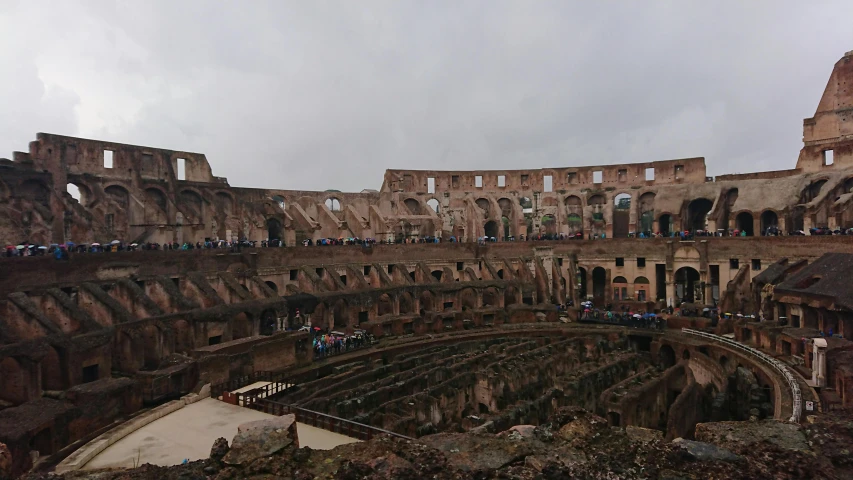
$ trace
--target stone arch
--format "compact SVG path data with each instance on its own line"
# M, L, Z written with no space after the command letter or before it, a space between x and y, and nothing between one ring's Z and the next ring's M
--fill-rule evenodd
M638 207L637 211L638 215L638 231L649 233L654 231L655 209L655 193L651 192L641 194L638 200Z
M286 209L286 202L285 198L279 195L275 195L270 198L277 204L277 205L281 210L283 213Z
M633 289L635 293L636 300L641 301L646 301L650 299L650 283L647 277L641 276L637 276L633 283Z
M632 197L629 193L622 192L614 196L613 205L613 217L612 221L613 225L613 238L627 238L629 233L630 225L630 217Z
M276 218L272 217L267 219L266 223L267 229L267 240L283 240L283 230L281 221Z
M592 270L593 289L593 301L598 305L603 303L605 297L606 283L606 270L602 267L598 266Z
M402 292L399 297L399 306L400 314L409 314L414 313L414 301L412 295L407 292Z
M143 362L145 370L153 370L159 367L161 359L165 356L164 341L161 329L157 325L149 324L142 328L143 346Z
M487 219L490 215L491 208L491 204L488 199L484 198L479 198L475 200L475 204L483 211L483 217Z
M63 390L67 388L63 373L61 357L56 348L51 345L47 345L45 354L40 363L41 377L42 387L44 390L59 391Z
M250 314L246 312L240 312L233 316L231 328L232 339L235 340L252 336L252 332L253 328Z
M125 372L134 372L140 369L144 363L144 351L143 344L126 331L120 331L116 333L116 344L113 350L114 366L118 370Z
M693 200L688 204L687 211L687 221L684 226L684 230L689 230L694 232L698 230L706 230L707 217L713 206L713 202L706 198L698 198Z
M663 214L659 217L658 224L658 232L664 235L669 235L670 232L672 232L672 216L667 213Z
M377 304L378 312L378 316L390 315L394 313L393 304L389 295L387 294L382 294L378 299Z
M189 323L183 319L179 319L173 323L173 328L175 339L175 351L181 353L188 353L194 349L194 338L192 330Z
M519 291L514 285L510 285L505 288L504 294L504 306L508 306L513 305L518 303Z
M570 195L565 198L565 203L567 215L566 218L566 222L568 226L570 235L583 231L583 203L581 198L575 195Z
M271 281L267 280L269 281L265 281L265 284L276 293L278 292L278 286L275 282Z
M259 318L258 335L269 336L276 332L278 321L278 316L275 309L270 308L261 312Z
M332 311L330 328L345 328L352 327L349 312L349 306L345 299L339 299L333 304Z
M436 213L440 213L440 204L438 200L434 198L430 198L426 203L429 208Z
M484 224L484 235L489 238L493 237L497 239L500 235L498 224L495 220L490 220Z
M184 213L191 216L194 221L191 223L201 223L203 208L203 200L201 195L194 190L188 189L183 189L179 195L179 200L182 208L181 208Z
M110 185L104 189L107 198L118 206L125 209L129 207L129 201L130 195L127 189L120 185Z
M742 232L746 232L746 236L754 236L753 220L753 216L751 212L747 211L741 211L736 217L736 228Z
M817 179L813 181L801 192L800 203L808 203L815 199L818 195L819 196L823 187L827 183L827 179L823 178L821 179Z
M675 365L675 352L673 348L669 344L665 344L660 347L658 354L658 363L665 369L669 368Z
M618 301L621 300L625 300L631 296L627 279L622 276L618 276L612 279L612 285L614 300Z
M146 208L148 208L150 203L150 207L164 213L167 211L167 196L161 189L153 187L147 187L145 191Z
M17 359L11 356L3 359L0 363L0 399L10 402L15 405L28 401L25 371Z
M342 207L341 201L335 197L330 197L325 200L325 205L329 210L334 211L341 211Z
M685 266L678 269L674 274L676 287L676 295L680 300L681 302L692 303L696 301L697 292L696 288L699 284L699 272L695 269L689 266ZM701 296L701 292L697 293Z
M92 196L91 189L85 184L79 181L69 180L66 186L66 192L73 198L78 201L79 204L87 208L92 201Z
M227 192L220 191L215 194L215 199L217 207L224 214L229 216L233 214L233 210L234 202L233 197Z
M459 291L458 298L459 304L462 310L469 309L477 309L477 295L473 288L466 288Z
M511 218L513 217L513 212L514 212L512 200L504 197L499 199L497 203L501 211L501 216Z
M432 270L431 275L437 282L441 282L443 277L443 271L441 270Z
M545 214L541 219L541 233L552 236L556 235L557 231L556 220L555 216L550 214Z
M435 310L434 301L434 296L431 291L427 290L423 290L419 296L419 302L422 311L430 312Z
M420 201L414 198L409 198L403 201L406 208L407 208L411 215L421 215L421 206Z
M768 209L763 212L760 217L760 221L761 235L766 235L768 228L772 227L778 227L779 224L778 220L778 216L776 212Z
M495 287L488 287L483 291L482 298L483 306L495 306L495 307L499 306L499 302L500 294Z
M29 179L20 184L17 189L17 195L21 197L41 204L49 207L51 190L43 181L34 179Z

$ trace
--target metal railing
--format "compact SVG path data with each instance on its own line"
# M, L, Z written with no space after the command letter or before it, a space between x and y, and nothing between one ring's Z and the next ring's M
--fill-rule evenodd
M266 386L278 390L269 394L278 393L286 388L290 388L296 385L296 381L286 374L266 371L258 371L248 375L244 375L227 382L211 385L211 397L217 399L227 393L243 388L257 382L265 381L277 386L272 387ZM286 385L282 388L278 385Z
M786 380L791 390L792 396L792 414L788 421L794 423L799 423L802 409L802 397L799 384L794 376L785 364L754 348L721 336L687 328L682 328L682 332L710 339L724 344L737 350L743 351L753 356L757 357L780 373Z
M252 401L245 403L247 407L277 416L294 414L298 422L329 431L365 441L381 435L387 435L405 440L412 440L411 438L397 433L326 414L262 398L256 398Z

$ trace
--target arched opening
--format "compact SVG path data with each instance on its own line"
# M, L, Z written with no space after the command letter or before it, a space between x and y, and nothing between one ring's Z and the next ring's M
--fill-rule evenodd
M691 356L689 349L685 348L682 353L682 359L684 360L688 360L692 357Z
M484 228L485 236L491 238L493 237L497 239L499 235L498 225L496 221L491 220L485 223Z
M617 412L608 412L608 422L609 426L616 427L620 427L621 425L621 417L619 413Z
M186 320L181 319L174 322L173 327L175 338L175 351L181 353L186 353L191 351L194 347L193 336L189 324Z
M655 194L651 192L647 192L640 196L639 201L639 206L638 210L639 216L639 223L638 230L647 234L653 233L655 213L654 209L655 201Z
M549 214L550 215L544 215L541 220L541 226L542 232L547 236L552 237L556 235L556 220L554 216Z
M459 302L462 310L469 309L473 309L477 308L477 296L475 291L471 288L467 288L460 291L459 296Z
M659 365L665 369L669 368L675 365L675 353L673 349L670 345L664 345L660 347L658 355L658 361Z
M278 292L278 287L276 283L271 281L265 281L265 284L274 291L277 292Z
M659 219L659 223L658 232L665 236L669 235L671 231L671 215L667 214L663 214Z
M443 275L443 271L441 270L434 270L431 272L431 276L439 283L442 279Z
M636 296L636 301L644 302L650 299L650 282L646 277L640 276L634 280L633 288Z
M282 211L285 211L286 207L286 202L285 200L282 196L276 195L272 197L272 199L278 206Z
M822 188L827 182L824 178L811 183L807 188L805 188L801 194L800 203L808 203L815 199L821 192Z
M725 373L727 373L728 361L727 357L725 355L721 355L719 359L719 363Z
M65 389L65 383L63 379L62 366L59 354L53 346L48 345L46 348L46 353L40 363L42 386L43 390L59 391Z
M414 304L412 296L407 292L403 292L399 298L399 304L400 314L409 314L414 312Z
M267 225L268 235L267 240L282 240L282 227L281 223L278 219L274 218L269 218L267 221Z
M159 188L147 188L144 193L145 197L144 210L145 208L145 222L151 224L159 224L168 223L166 218L167 208L167 199L164 193Z
M483 218L488 218L490 211L490 202L485 198L479 198L475 200L475 204L482 210L483 214Z
M631 194L623 193L618 195L614 198L613 219L613 238L627 238L629 233L629 229L631 202Z
M703 198L692 200L688 205L687 218L687 224L685 225L690 231L694 232L698 230L705 230L707 225L707 219L708 215L711 210L713 205L713 201Z
M533 214L534 212L532 200L529 197L523 196L519 198L519 203L521 207L524 217L526 226L526 230L525 234L529 236L533 234Z
M737 229L745 233L746 236L753 236L754 232L753 225L753 217L751 213L747 212L742 212L737 215L736 220Z
M198 194L191 190L185 190L180 192L179 199L181 209L185 214L190 216L190 223L201 223L203 207L203 200Z
M503 236L502 240L506 240L507 239L511 236L510 231L510 221L508 217L504 216L502 217L501 218L501 222L503 229Z
M74 199L78 201L81 205L86 206L88 203L87 194L86 196L87 191L79 186L73 183L68 183L66 187L67 193Z
M489 287L483 291L482 298L483 306L499 306L499 294L497 290L493 287Z
M592 272L593 288L593 301L596 305L600 305L604 304L606 283L606 272L604 268L600 267L595 267Z
M581 300L585 300L588 294L587 289L587 272L585 268L579 266L578 271L578 285L579 297Z
M153 325L148 325L143 328L142 334L143 338L143 365L146 370L155 370L159 367L160 361L163 355L162 348L162 340L160 331L158 327Z
M762 213L760 218L761 226L761 234L766 235L771 234L778 229L778 216L773 210L767 210Z
M129 205L129 192L123 187L117 185L113 185L108 187L104 190L107 196L107 198L114 202L117 205L126 209Z
M347 303L344 299L340 299L335 304L332 310L332 321L330 325L330 329L350 328L349 308Z
M433 198L434 199L431 199L426 202L429 207L436 213L440 213L439 207L440 208L438 200Z
M273 334L276 330L276 328L278 321L278 317L274 309L267 309L262 312L260 318L260 322L259 326L258 331L260 335L268 336Z
M572 235L583 231L583 206L581 198L577 196L572 195L567 197L565 201L567 214L566 218L566 222L569 230L569 234Z
M411 215L421 215L421 206L419 201L413 198L409 198L404 201L405 206Z
M390 298L389 294L382 294L378 300L378 316L388 315L393 314L393 305Z
M215 196L216 205L218 210L223 214L227 216L232 215L233 211L233 201L232 197L228 194L223 192L218 192Z
M504 294L504 305L505 307L516 304L518 301L518 289L511 285L505 289Z
M419 296L419 301L421 310L425 312L429 312L434 311L434 305L433 296L430 291L424 290Z
M332 197L327 199L326 198L325 205L329 210L334 211L340 211L341 209L341 202L336 198Z
M15 405L23 403L27 401L24 371L17 360L13 357L7 357L0 362L0 399L10 402Z
M630 296L628 283L626 277L618 276L613 279L612 283L614 300L618 302L618 301L623 300L627 300Z
M500 269L497 271L497 275L499 279L504 279L504 270L502 269Z
M232 339L235 340L252 336L252 327L250 318L246 312L240 312L234 316L232 323Z
M695 302L697 298L701 298L701 292L697 291L700 287L699 280L700 277L698 271L691 267L682 267L675 272L676 292L676 296L680 302L691 303Z

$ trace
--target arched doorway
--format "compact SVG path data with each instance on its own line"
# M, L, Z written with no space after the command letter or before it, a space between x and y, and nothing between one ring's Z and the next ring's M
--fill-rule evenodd
M261 313L259 329L259 334L262 335L267 336L271 335L275 332L278 321L276 312L272 309L268 309Z
M664 345L660 347L658 354L658 361L659 365L666 369L671 367L675 365L675 353L673 349L670 345Z
M685 228L693 232L706 229L707 217L713 206L713 201L703 198L692 200L688 206L687 217L688 221Z
M742 212L737 215L736 220L737 229L741 231L741 232L745 232L746 236L754 236L753 221L753 217L751 213L747 212Z
M682 267L675 272L676 296L680 302L692 303L701 297L701 293L697 290L700 286L699 281L700 277L698 271L691 267Z
M631 194L623 193L618 195L614 198L613 219L613 238L627 238L629 233L629 229L631 202Z
M761 228L761 235L767 235L769 227L778 227L778 216L773 210L767 210L762 213L760 218Z
M573 195L566 198L566 212L567 210L566 222L569 228L569 234L575 234L583 231L583 207L581 198Z
M281 223L278 219L274 218L267 219L268 236L268 240L272 240L276 239L279 240L283 240L282 236L282 232Z
M633 289L634 289L637 301L644 302L650 299L650 283L648 279L643 276L638 276L634 281Z
M606 277L606 272L604 268L600 267L595 267L592 272L593 288L593 302L597 305L602 305L605 299Z
M612 283L613 291L613 296L615 301L626 300L629 298L629 289L628 283L626 277L618 276L613 279Z
M647 192L640 196L639 201L639 206L638 210L639 216L639 222L638 231L648 234L652 233L655 215L654 207L655 203L655 194L652 192Z
M484 228L485 236L490 238L493 237L497 239L499 235L498 224L494 220L486 222Z
M579 286L578 290L579 292L579 297L582 301L586 299L587 295L587 272L585 268L579 266L578 271L578 279L577 283Z
M542 233L551 238L556 235L556 220L554 216L549 214L542 217L541 222L542 229Z
M10 402L15 405L23 403L27 400L27 396L24 371L18 361L13 357L7 357L0 362L0 399Z
M502 218L501 216L501 221L503 228L503 236L502 240L505 240L511 236L510 229L510 221L508 217L504 216Z
M671 229L671 215L665 214L660 216L658 230L661 234L665 236L669 236Z

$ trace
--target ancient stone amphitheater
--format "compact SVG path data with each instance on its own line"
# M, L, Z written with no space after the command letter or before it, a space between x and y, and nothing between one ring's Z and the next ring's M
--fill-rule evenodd
M202 154L43 134L10 160L0 160L0 240L16 244L159 244L160 249L73 254L65 261L47 255L0 257L0 444L0 477L50 471L106 433L165 404L205 396L275 415L294 414L298 421L366 441L378 436L451 454L459 448L435 440L451 433L461 446L483 437L483 450L495 449L494 435L520 425L565 425L568 406L599 415L606 426L659 430L656 442L711 437L709 425L764 420L806 425L853 405L853 288L848 280L853 263L853 242L848 235L810 235L819 229L842 232L853 226L853 54L838 60L814 116L804 120L804 145L792 170L707 177L703 157L623 165L507 171L387 171L381 189L350 193L236 188L216 176ZM655 327L585 321L579 305L583 301L633 312L655 312L666 320ZM375 337L375 343L319 358L312 345L316 330ZM484 469L514 468L515 462L541 473L552 467L511 456ZM347 245L314 245L328 239L376 239ZM163 249L162 244L186 244L223 248ZM701 315L703 308L718 308L724 319ZM375 447L344 451L363 459ZM140 478L167 478L160 470L139 473ZM260 247L270 239L280 239L284 245Z

